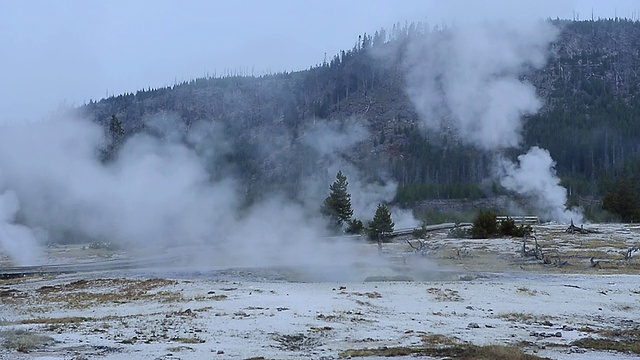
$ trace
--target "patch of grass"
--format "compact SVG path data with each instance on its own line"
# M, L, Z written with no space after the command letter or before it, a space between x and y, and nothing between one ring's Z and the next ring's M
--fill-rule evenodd
M314 348L321 345L320 341L318 340L317 335L312 333L313 337L302 333L295 334L275 334L273 339L279 343L279 348L290 351L299 351L305 349L309 349Z
M612 240L590 239L582 242L580 248L585 249L592 249L607 248L607 247L619 249L626 249L627 247L624 241L618 240Z
M166 291L157 291L157 289L168 286L177 284L177 281L158 278L146 279L124 279L115 278L111 279L106 279L80 280L65 284L50 286L43 286L36 291L36 297L38 301L45 302L64 302L67 308L85 308L99 304L110 303L120 304L135 301L152 298L161 301L178 301L182 298L180 294L176 292Z
M528 289L527 287L520 287L515 290L519 293L525 294L530 296L534 296L537 295L537 291L535 290Z
M433 287L433 288L426 289L428 293L434 295L435 301L442 301L459 302L464 300L459 296L458 291L450 289L441 289Z
M169 347L168 346L167 351L172 352L191 351L196 351L192 348L187 346L176 346L174 347Z
M105 279L79 280L66 284L50 286L43 286L36 291L41 295L59 292L67 292L81 290L87 290L105 288L117 288L124 292L142 292L152 290L160 287L177 284L176 280L169 280L160 278L142 279L107 278Z
M549 320L545 317L538 317L532 314L528 313L517 313L513 312L515 313L507 313L499 314L498 316L509 321L516 321L526 323L541 322L539 321Z
M203 343L206 341L205 340L198 338L197 338L176 337L170 339L170 341L188 344L196 344Z
M455 345L459 343L458 339L454 337L440 334L425 334L421 336L421 338L424 345L437 346L444 346L442 345L450 346Z
M636 340L640 342L640 328L635 329L611 329L601 330L597 331L598 334L605 337L611 337L623 339L631 339Z
M26 353L55 343L54 339L48 336L40 335L23 330L11 330L0 332L0 337L4 338L4 346L7 348Z
M572 342L571 345L581 347L586 349L599 350L615 351L620 352L640 354L640 343L636 340L626 340L604 339L593 338L589 337L589 338L578 339L578 340Z
M374 349L352 349L339 353L339 358L362 357L368 357L377 356L386 357L403 356L407 356L415 354L424 354L426 350L422 348L402 347L394 347L390 348L386 347Z
M4 290L0 290L0 298L16 297L20 297L22 293L22 291L15 289L2 289Z
M355 292L351 294L357 296L365 296L371 299L377 298L381 298L381 295L377 292L369 292L363 293Z
M93 319L85 317L63 317L61 318L37 318L21 320L20 323L23 324L68 324L79 323L88 321L92 321Z
M578 249L570 250L564 251L563 256L573 258L577 258L588 259L592 258L601 259L607 259L618 258L621 256L617 253L613 254L603 250L585 249L587 250Z
M368 357L375 356L384 357L407 356L413 355L422 356L427 356L441 358L450 358L466 360L535 360L546 359L535 355L527 354L521 349L517 347L497 345L479 346L468 344L459 344L454 346L442 347L385 347L374 349L355 349L349 350L339 353L339 358L358 357Z
M640 328L630 329L613 329L593 330L589 328L590 332L594 333L600 336L601 338L588 337L588 338L579 339L571 343L571 345L596 350L604 350L640 354Z

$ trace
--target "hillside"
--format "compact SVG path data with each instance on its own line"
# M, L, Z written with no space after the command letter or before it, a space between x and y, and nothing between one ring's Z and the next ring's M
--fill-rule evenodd
M396 181L399 185L397 200L406 204L429 198L479 198L491 193L502 193L500 186L489 181L494 164L492 152L479 149L454 131L432 131L421 124L420 115L407 90L407 55L414 41L423 37L448 37L448 29L425 30L424 24L399 25L360 37L353 48L304 71L260 76L231 76L197 79L165 88L142 90L89 103L80 109L92 119L107 126L112 115L122 120L127 136L143 130L152 118L175 118L188 130L203 123L214 124L225 143L224 155L211 160L212 175L231 172L243 180L248 193L257 196L270 188L296 194L306 178L313 177L329 180L332 175L325 170L338 160L355 166L368 181ZM547 149L556 163L556 170L572 197L600 197L617 176L635 174L640 150L640 101L636 95L639 83L640 22L616 19L592 21L551 21L559 33L549 45L546 65L517 72L518 78L532 83L541 102L540 112L527 114L519 144L502 151L511 159L533 145ZM317 136L318 124L323 124L344 135L351 126L365 126L367 136L343 140L350 145L323 152L310 145L310 137Z

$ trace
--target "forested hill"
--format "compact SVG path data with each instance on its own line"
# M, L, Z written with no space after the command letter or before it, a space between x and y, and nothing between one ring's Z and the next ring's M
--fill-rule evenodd
M248 190L258 193L267 188L279 188L296 192L303 177L311 175L329 159L311 154L304 141L307 131L322 122L343 123L355 119L364 123L369 133L368 138L342 153L341 157L358 167L366 177L373 179L395 179L399 184L398 201L408 204L424 198L449 198L480 197L487 192L479 184L489 176L490 156L460 143L454 135L425 133L417 126L418 115L406 92L401 49L414 37L425 36L422 24L406 24L360 36L351 50L343 51L308 70L255 77L236 74L198 79L166 88L142 90L89 103L81 108L91 118L107 127L113 114L122 122L127 136L143 130L151 117L174 116L188 128L202 122L218 124L229 144L225 149L225 164L212 164L212 169L232 171L245 181ZM640 153L640 99L637 95L640 83L640 22L616 19L592 21L551 21L561 30L558 38L551 46L551 57L546 67L524 75L535 86L544 103L542 111L526 120L522 149L537 145L549 150L557 165L557 172L574 196L601 196L616 176L631 176L637 172ZM396 53L395 57L382 59L378 53Z

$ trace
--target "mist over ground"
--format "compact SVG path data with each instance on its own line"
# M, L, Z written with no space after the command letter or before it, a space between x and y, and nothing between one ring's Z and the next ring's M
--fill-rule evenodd
M146 118L146 131L129 136L110 162L101 160L100 150L109 144L102 126L85 119L65 113L43 122L3 124L0 134L0 239L3 249L21 265L41 262L39 247L50 242L87 241L105 241L127 246L157 249L180 246L206 246L210 249L197 257L202 266L283 265L352 263L359 255L350 242L325 241L330 234L318 210L336 173L340 170L347 174L355 217L368 223L378 204L392 202L398 185L382 171L376 180L362 177L357 166L345 153L370 137L366 118L354 116L344 120L318 119L300 131L305 161L322 165L300 180L302 188L297 198L276 192L247 203L245 186L224 163L233 140L222 125L214 121L202 121L185 126L184 120L165 113ZM524 118L539 111L541 104L534 87L526 80L527 72L544 66L558 29L547 22L506 23L494 22L430 31L409 40L404 48L387 48L381 59L401 57L409 95L415 106L425 132L452 134L461 142L494 155L496 179L507 189L534 200L530 204L546 219L562 222L581 221L580 214L566 209L566 190L559 185L552 160L546 150L534 146L514 162L503 155L505 150L520 148ZM409 211L392 208L396 228L414 227L420 224ZM264 142L260 151L272 154L279 145Z
M230 173L211 173L210 164L224 161L226 135L221 127L206 122L187 129L177 118L165 114L149 120L147 132L134 134L124 142L112 161L101 161L100 151L106 144L105 132L101 126L85 119L64 116L47 121L20 125L5 124L0 135L1 211L2 248L20 264L41 263L39 247L50 242L105 241L128 247L147 248L152 252L172 247L206 246L205 254L198 254L199 266L238 266L335 265L351 263L358 256L349 241L334 242L325 240L331 234L319 212L322 201L329 193L328 184L309 179L304 202L276 194L267 194L247 207L241 182ZM395 185L359 182L357 168L339 157L339 153L365 138L367 130L355 122L344 127L330 121L309 129L309 146L320 158L328 157L333 165L320 171L335 174L340 168L348 174L355 215L366 221L372 217L378 203L390 201L395 193ZM411 213L400 213L412 220Z

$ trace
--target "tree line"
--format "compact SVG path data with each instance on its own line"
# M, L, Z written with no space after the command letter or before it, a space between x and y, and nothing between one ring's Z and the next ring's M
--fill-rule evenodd
M283 189L295 196L304 177L310 175L319 160L311 156L302 142L304 132L311 123L332 119L342 121L352 116L365 117L370 137L347 154L365 177L376 179L382 168L400 185L395 202L411 207L426 199L475 198L493 195L502 191L499 187L480 185L491 174L490 156L459 143L454 136L426 134L417 126L418 117L404 91L405 81L402 71L402 52L395 58L384 61L370 54L388 49L400 49L414 39L434 31L447 31L446 27L436 28L417 23L406 23L359 36L352 49L342 51L307 70L258 76L223 76L198 79L164 88L143 90L90 103L80 109L108 128L114 114L128 136L144 129L145 117L162 112L174 113L188 127L198 122L217 122L232 141L224 163L209 164L212 169L230 170L239 176L249 194L257 196L271 189ZM552 21L561 28L559 39L551 46L555 55L544 69L527 75L527 80L534 84L545 104L541 112L526 119L523 136L523 149L536 145L546 148L557 163L557 172L574 200L583 197L603 198L623 180L634 181L639 173L640 149L640 97L636 96L640 82L640 59L635 55L640 49L640 22L615 19L592 21ZM266 151L261 144L265 142L279 145Z

